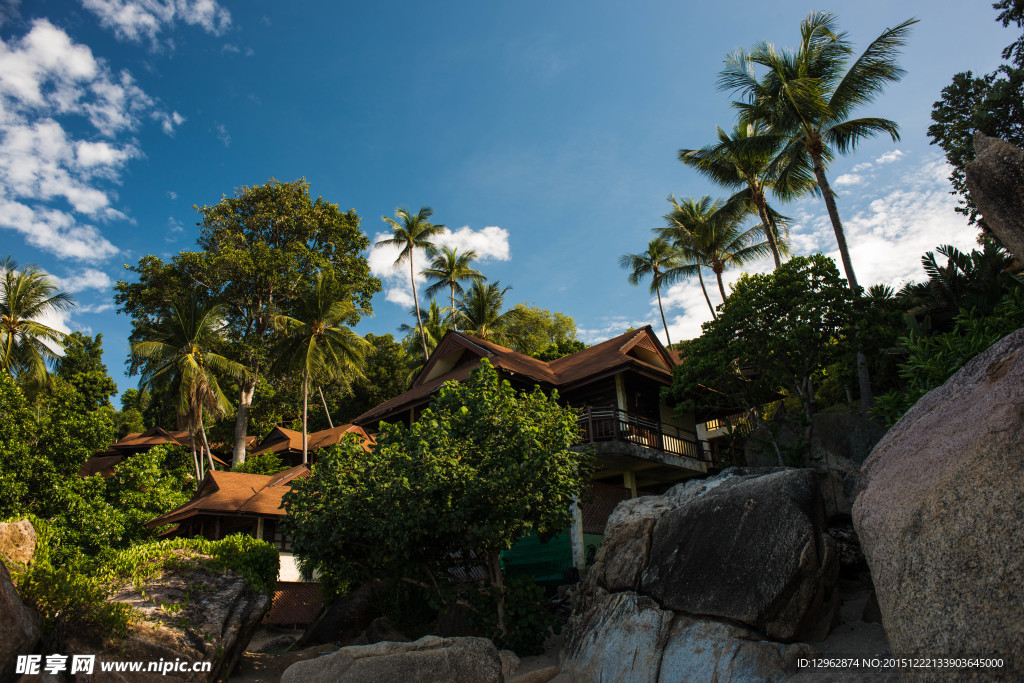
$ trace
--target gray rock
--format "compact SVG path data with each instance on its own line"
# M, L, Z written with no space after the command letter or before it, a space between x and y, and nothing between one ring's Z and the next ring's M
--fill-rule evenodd
M1019 679L1024 675L1024 524L1024 336L1024 328L1009 335L965 365L944 384L922 397L875 447L862 469L862 491L853 507L853 520L871 571L884 626L896 657L945 656L1003 657L1006 666L999 675Z
M260 653L276 653L286 650L292 646L297 642L295 637L286 635L283 635L268 641L261 646L257 651Z
M536 669L514 677L510 679L512 683L548 683L559 675L559 670L557 666L550 666L540 669Z
M15 668L17 655L33 653L41 637L41 622L38 612L24 604L12 582L10 575L4 563L0 561L0 683L6 683L15 679Z
M987 136L979 132L974 135L973 143L976 159L965 166L966 183L971 196L989 228L1018 260L1024 261L1024 150L1000 139Z
M497 649L490 640L483 638L443 638L436 636L427 636L410 643L383 642L371 645L345 647L332 654L294 664L285 671L281 679L282 683L362 683L366 681L381 683L500 683L503 679L501 658Z
M253 590L243 577L232 571L215 568L210 565L211 557L182 555L180 565L146 581L139 590L130 585L123 588L109 600L133 606L140 614L132 621L127 637L110 643L99 641L96 633L74 633L67 636L58 651L97 655L96 672L90 681L128 681L122 673L100 673L100 661L174 661L178 659L195 662L208 661L212 664L210 673L182 673L178 675L131 674L130 681L215 681L228 675L238 662L271 605L269 594ZM182 607L170 611L166 608L173 605Z
M765 631L773 639L790 641L802 639L823 640L833 622L838 603L834 590L838 577L838 559L834 542L824 534L824 517L817 479L813 471L804 469L748 473L730 478L679 507L662 514L655 523L648 562L641 579L641 593L651 596L664 608L679 612L734 620Z
M37 534L31 523L27 519L11 523L0 523L0 561L10 564L28 564L33 558L37 542Z

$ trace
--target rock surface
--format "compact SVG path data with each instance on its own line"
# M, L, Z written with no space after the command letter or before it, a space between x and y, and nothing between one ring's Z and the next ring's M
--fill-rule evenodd
M862 474L863 489L853 508L853 519L872 573L883 622L895 656L1003 657L1007 666L999 674L1020 680L1024 675L1024 518L1024 360L1024 328L1009 335L965 365L942 386L925 395L889 431L867 459Z
M27 519L16 522L8 523L0 523L0 561L17 564L28 564L34 555L37 542L37 534L31 523Z
M15 679L16 655L34 653L41 636L41 625L38 613L24 604L12 582L10 575L4 563L0 561L0 682L6 683Z
M93 681L176 681L214 681L225 677L234 668L271 604L270 595L252 590L243 577L232 571L212 570L204 566L205 557L185 559L182 567L168 570L145 583L139 590L127 585L110 599L130 605L142 613L141 621L132 623L127 638L115 643L99 644L90 639L91 634L71 634L63 644L63 650L81 654L97 654L97 661L152 661L165 660L208 661L212 664L210 673L156 674L134 674L100 673L98 662ZM169 605L181 605L180 610L167 610Z
M1008 142L976 132L972 143L976 154L975 160L965 166L966 183L971 196L989 228L1018 260L1024 261L1024 151Z
M684 680L691 676L748 677L771 680L793 673L795 653L812 651L810 647L771 641L824 640L837 617L839 560L835 541L824 533L824 513L816 475L811 469L730 469L714 477L678 485L662 496L644 497L621 502L611 516L596 560L575 598L574 611L566 630L563 671L582 680L658 680L658 670L666 672L663 680Z
M502 673L502 661L497 649L490 640L483 638L443 638L436 636L427 636L410 643L383 642L371 645L345 647L332 654L294 664L285 671L281 683L362 683L366 681L382 683L501 683L504 679Z
M367 645L385 641L390 642L410 642L410 639L393 627L387 617L382 616L375 619L368 625L367 629L351 642L348 645Z

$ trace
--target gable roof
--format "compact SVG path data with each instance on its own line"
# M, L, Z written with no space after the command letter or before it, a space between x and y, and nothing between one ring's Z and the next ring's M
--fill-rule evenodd
M307 450L311 451L328 447L339 443L345 434L350 433L356 434L362 442L363 448L368 452L374 441L361 427L351 424L347 424L307 434ZM256 455L268 452L281 453L293 451L302 452L302 432L280 427L275 427L266 437L253 447L252 454Z
M282 516L286 513L281 507L283 497L290 489L292 480L309 476L309 465L299 465L273 475L262 475L225 471L211 471L206 474L193 499L169 512L146 522L146 526L150 528L178 522L204 513L221 514L239 514L253 516Z
M447 331L409 390L367 411L352 420L356 424L368 424L400 409L422 404L447 381L461 381L466 380L481 358L485 358L506 377L563 390L584 384L590 380L632 368L640 370L669 382L672 367L677 364L678 355L665 349L649 326L645 326L547 363L494 343L452 330ZM466 357L472 358L473 362L467 362Z

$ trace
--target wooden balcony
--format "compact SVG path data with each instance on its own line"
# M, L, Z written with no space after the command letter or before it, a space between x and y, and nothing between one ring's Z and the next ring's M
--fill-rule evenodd
M710 454L697 439L696 433L630 413L613 406L603 407L586 406L579 420L584 442L591 443L615 441L626 442L672 455L691 459L706 463L712 463Z

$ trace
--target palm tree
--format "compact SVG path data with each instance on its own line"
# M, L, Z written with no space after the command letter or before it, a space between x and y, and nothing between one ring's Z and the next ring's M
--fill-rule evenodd
M34 383L42 382L47 376L47 364L55 361L59 356L55 348L60 349L67 341L67 335L39 321L45 315L67 310L75 305L74 299L67 293L60 291L54 279L37 266L31 265L19 270L16 262L9 256L0 263L0 353L0 364L9 376L19 375Z
M431 239L441 234L446 226L433 224L428 221L433 215L432 208L423 206L414 217L406 207L398 207L395 213L400 222L382 215L383 220L393 228L393 236L389 239L378 241L375 246L397 246L402 248L399 256L394 262L396 266L408 259L410 266L410 276L418 325L420 321L419 307L415 281L414 252L418 247L429 251L435 247ZM420 334L425 358L429 355L425 336L420 323Z
M421 272L425 277L436 281L426 289L426 294L432 298L446 286L449 288L453 329L457 330L456 309L455 298L457 293L462 296L463 289L459 281L485 279L480 272L469 266L477 257L477 253L473 250L468 250L459 256L457 248L442 247L434 253L430 267Z
M690 266L687 270L670 274L674 279L684 276L695 267L707 302L712 307L699 268L708 267L715 273L723 302L727 300L722 274L727 267L739 266L766 256L770 251L767 241L759 241L760 227L743 229L741 223L749 213L745 205L712 199L705 195L699 200L691 198L681 204L673 195L668 198L673 207L665 217L667 226L655 230L659 235L672 243L679 254L681 262Z
M781 169L773 163L780 145L778 136L763 136L765 125L756 121L752 123L736 125L731 135L719 127L716 129L719 142L699 149L683 149L679 151L679 160L724 187L738 189L728 202L749 202L760 218L777 269L781 264L781 255L789 250L778 232L778 223L782 217L768 205L764 192L771 191L784 202L817 189L811 176L797 164Z
M859 106L871 102L888 83L899 81L905 72L897 65L896 58L916 18L883 31L847 69L853 51L845 33L837 33L835 15L813 11L800 25L801 40L797 51L779 51L770 43L760 43L747 53L741 50L728 57L719 79L720 89L740 92L747 101L733 103L740 111L741 123L764 122L776 137L781 149L775 163L776 168L791 167L804 174L809 166L814 175L830 216L848 282L856 295L858 288L845 236L825 169L836 153L845 154L853 151L861 140L882 133L888 134L894 142L900 139L898 126L894 121L875 117L850 119L851 112ZM757 66L768 70L760 81L756 76Z
M503 310L505 296L512 286L501 288L499 282L485 283L479 280L474 282L456 306L466 322L467 332L479 338L507 346L515 346L519 341L510 335L508 330L518 317L515 309Z
M178 397L176 411L178 428L187 430L191 437L199 431L210 469L215 469L204 425L204 412L213 417L221 417L231 409L230 404L220 388L216 373L223 373L240 380L246 376L246 367L213 351L219 345L226 315L225 306L214 301L201 301L194 297L187 299L170 301L169 312L151 325L139 329L130 350L135 359L144 363L139 390L165 387L169 389L169 395ZM195 461L197 481L201 478L201 467ZM193 439L193 454L195 458L195 445Z
M445 318L439 305L435 299L431 299L430 304L425 315L422 315L419 325L403 323L399 326L399 331L407 336L407 340L415 347L415 342L407 335L417 334L421 327L426 337L428 350L431 354L450 327L452 320ZM408 313L415 319L416 311L413 307Z
M319 272L312 288L298 296L292 315L278 314L275 318L275 326L287 335L278 350L279 367L302 370L303 409L302 422L303 446L303 464L308 463L308 397L310 380L339 379L347 384L352 375L361 376L358 366L369 344L342 323L361 312L352 301L352 293L339 287L331 275Z
M666 339L670 347L671 342L663 308L660 290L662 284L671 284L671 277L666 280L666 273L679 273L678 255L665 238L659 237L649 242L647 251L639 254L626 254L619 257L619 266L629 270L628 280L635 286L644 278L651 276L650 293L656 293L661 317L666 334Z

